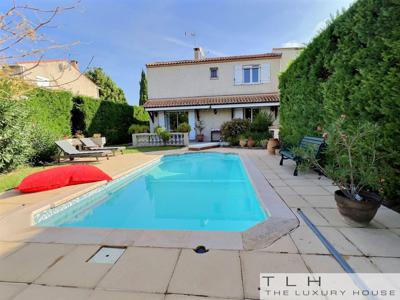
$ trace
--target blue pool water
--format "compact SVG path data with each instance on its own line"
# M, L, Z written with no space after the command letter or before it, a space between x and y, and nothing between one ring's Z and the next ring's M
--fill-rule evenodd
M261 207L257 196L250 182L239 156L234 154L205 153L164 156L159 162L138 173L134 173L121 180L116 180L103 189L68 204L69 206L57 212L48 211L35 216L39 225L46 226L148 229L203 230L243 231L266 219L267 215Z

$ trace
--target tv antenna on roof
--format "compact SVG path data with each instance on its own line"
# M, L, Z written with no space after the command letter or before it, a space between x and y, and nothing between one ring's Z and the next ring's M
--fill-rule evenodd
M185 37L191 38L193 39L194 47L197 47L196 33L194 32L185 32Z

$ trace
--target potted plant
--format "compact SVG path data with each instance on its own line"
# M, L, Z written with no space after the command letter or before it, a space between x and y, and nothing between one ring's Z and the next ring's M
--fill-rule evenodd
M254 147L254 146L256 142L251 135L249 135L247 141L247 146L250 147Z
M177 127L177 132L187 133L191 131L191 127L188 123L184 122L180 124Z
M201 142L205 141L204 140L204 134L202 134L203 129L205 128L204 123L204 121L200 120L198 121L196 121L196 127L195 125L196 133L196 141Z
M378 167L378 163L380 158L377 152L380 131L376 124L369 123L365 123L361 125L346 124L346 117L342 116L328 133L327 148L324 152L327 162L323 165L318 161L312 158L314 156L308 156L306 160L319 168L325 175L331 179L338 188L334 195L339 212L344 217L345 221L352 225L365 226L372 220L381 204L381 198L374 192L379 190L382 180Z
M165 146L170 139L171 137L171 135L168 131L164 130L162 130L159 134L159 135L162 140L164 144Z
M240 135L239 139L239 143L241 147L246 147L248 140L245 135Z

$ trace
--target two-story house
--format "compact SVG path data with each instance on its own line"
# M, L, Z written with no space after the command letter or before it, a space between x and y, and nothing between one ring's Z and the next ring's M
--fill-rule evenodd
M87 96L95 98L99 98L99 90L98 86L82 73L79 70L78 62L74 60L58 59L48 59L50 60L30 61L23 61L15 63L12 67L15 75L20 76L29 83L45 88L59 90L66 90L71 92L72 94L77 95Z
M203 134L206 141L212 141L212 132L219 130L223 122L236 118L244 118L252 120L256 114L262 111L272 113L275 117L274 126L279 127L279 88L278 76L299 53L302 48L274 48L271 53L222 57L204 58L200 48L194 48L194 59L151 63L147 64L147 75L149 99L144 106L150 115L150 126L152 133L155 126L160 126L170 131L175 131L180 122L188 122L192 129L188 136L192 141L196 136L195 125L201 120L204 126Z

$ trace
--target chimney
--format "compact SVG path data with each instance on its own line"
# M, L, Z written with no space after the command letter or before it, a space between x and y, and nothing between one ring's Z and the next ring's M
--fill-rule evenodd
M78 70L79 70L78 63L78 61L76 60L72 60L71 59L70 64Z
M195 47L194 50L194 60L199 60L204 58L204 54L202 48L200 47Z

